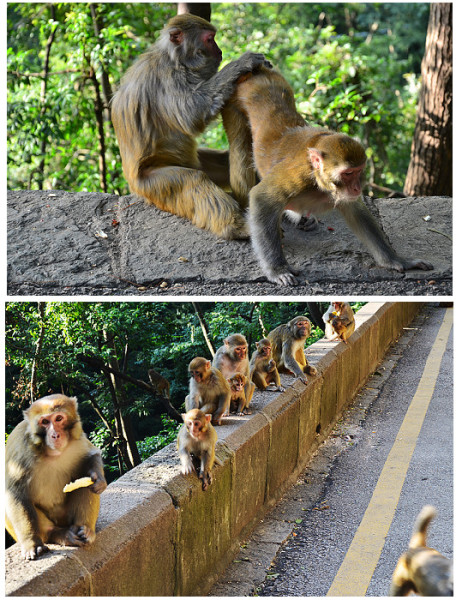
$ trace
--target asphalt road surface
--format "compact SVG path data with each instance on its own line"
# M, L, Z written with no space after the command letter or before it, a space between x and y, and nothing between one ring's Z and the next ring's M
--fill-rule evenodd
M319 450L294 487L242 547L238 559L225 573L210 595L313 596L387 596L393 569L400 555L407 547L415 518L424 504L433 504L439 513L430 526L428 543L448 557L452 557L453 547L453 447L453 367L452 310L428 305L412 324L338 424L331 437ZM286 523L290 528L285 541L276 543ZM267 550L274 551L266 567Z

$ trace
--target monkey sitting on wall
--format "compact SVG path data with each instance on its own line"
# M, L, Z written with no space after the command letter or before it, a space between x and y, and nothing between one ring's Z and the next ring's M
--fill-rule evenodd
M248 237L248 230L244 215L239 203L221 188L230 184L227 155L204 149L198 150L195 139L217 115L234 90L239 77L265 63L263 55L248 52L218 71L223 54L214 40L216 31L209 22L195 15L181 14L171 19L164 27L157 42L132 65L125 75L112 101L112 120L118 141L124 174L131 191L161 209L189 219L200 228L205 228L225 239Z
M52 543L71 546L82 546L95 541L95 527L100 505L99 495L107 487L102 464L101 453L87 438L83 431L77 408L77 400L61 394L55 394L43 398L33 403L24 413L24 420L10 433L6 446L6 529L19 544L24 558L32 560L48 550L46 543ZM67 492L66 485L80 478L86 479L81 484L87 486Z
M414 269L431 270L433 266L424 260L400 258L393 249L362 199L361 179L366 163L366 156L363 146L357 141L344 134L308 126L296 109L292 89L279 72L261 67L256 74L242 77L233 95L222 111L223 120L230 146L230 183L236 198L249 196L249 222L252 245L263 270L269 280L280 285L297 285L296 274L288 264L282 250L280 224L285 211L299 222L301 215L322 213L334 208L339 210L349 226L372 254L378 265L399 271ZM261 182L256 185L256 173L260 176Z
M355 322L353 310L348 302L332 302L322 318L325 323L325 338L332 340L338 338L345 343L347 343L347 339L351 336L355 329Z
M285 388L281 384L280 376L276 364L271 355L272 351L271 342L266 338L265 338L256 343L257 350L255 350L250 361L251 377L252 381L260 391L267 390L271 383L275 385L275 391L285 391Z
M287 323L279 326L268 334L268 339L271 343L272 355L279 371L290 372L307 384L307 379L304 373L312 375L316 375L317 371L315 367L309 365L306 357L304 353L305 342L311 332L311 323L305 316L297 316Z
M198 477L202 482L202 488L204 492L212 481L211 471L215 460L215 446L217 439L217 434L211 423L211 416L198 409L192 409L186 413L182 414L183 424L179 431L177 441L178 451L181 463L181 471L184 475L189 474L193 471L198 472Z
M196 408L201 410L207 414L212 414L212 423L220 426L222 417L229 413L229 407L231 395L231 390L227 381L220 371L216 368L211 366L211 362L202 357L195 357L189 364L188 370L190 374L189 393L185 400L185 408L187 412Z

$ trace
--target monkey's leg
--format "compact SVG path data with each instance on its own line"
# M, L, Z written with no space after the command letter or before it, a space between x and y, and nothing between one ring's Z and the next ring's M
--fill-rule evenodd
M345 219L348 225L370 252L379 266L389 268L401 272L405 270L414 269L430 270L434 267L429 263L420 259L405 259L397 255L391 246L371 213L361 198L353 202L341 202L337 207Z
M202 489L204 492L212 482L212 478L210 470L212 466L210 459L210 451L203 451L201 454L201 460L199 473L198 477L202 482Z
M62 545L79 546L91 543L95 540L95 528L100 506L100 498L98 494L92 492L86 488L81 488L69 493L66 500L65 511L66 511L65 520L68 526L54 526L48 537L48 541ZM63 525L60 519L58 525Z
M146 159L138 177L133 181L129 181L131 191L143 197L160 209L188 219L194 224L202 229L206 229L225 239L248 238L248 229L246 220L236 200L212 182L204 172L195 169L173 166L168 166L160 168L148 168Z
M254 391L256 387L254 383L251 381L247 381L245 387L245 400L246 398L245 406L245 410L243 410L244 414L251 414L251 409L249 409L250 403L252 399Z
M13 499L11 493L7 489L5 498L6 508L6 528L9 533L20 545L22 556L28 560L33 560L49 550L44 543L46 540L40 529L37 512L34 507L29 501L25 504Z
M222 111L223 124L226 131L229 143L229 169L230 185L234 196L242 208L247 208L249 203L249 193L256 183L256 175L253 158L253 144L250 126L248 120L242 112L232 103L228 103Z
M281 285L297 285L293 270L288 264L283 253L282 247L280 225L283 212L288 202L286 195L281 185L275 182L273 177L268 176L252 189L250 194L249 221L252 245L263 271L271 282Z

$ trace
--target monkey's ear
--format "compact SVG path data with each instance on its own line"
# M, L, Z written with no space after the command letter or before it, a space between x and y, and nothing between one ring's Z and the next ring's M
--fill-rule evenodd
M260 344L260 342L255 342L257 348L259 348Z
M185 419L186 413L181 413L181 416L184 423L185 421Z
M183 34L182 30L178 29L173 29L175 30L171 30L169 34L170 38L170 42L177 46L178 45L180 45L183 41L184 34Z
M205 417L206 422L209 423L212 419L212 414L206 414Z
M211 361L207 360L206 362L206 366L205 364L207 370L211 368Z
M308 151L309 156L312 166L315 170L319 170L321 171L323 167L323 156L321 152L315 148L309 148Z

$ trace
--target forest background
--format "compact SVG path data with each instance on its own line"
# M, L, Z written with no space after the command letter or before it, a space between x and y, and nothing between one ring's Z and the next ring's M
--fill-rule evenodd
M302 313L318 323L328 303L277 302L11 302L6 304L5 343L6 372L5 398L7 435L22 419L22 413L34 400L54 392L77 396L84 429L94 443L102 449L108 479L112 480L175 439L188 388L188 364L196 356L211 358L226 336L241 332L248 341L249 357L255 348L255 343L277 326ZM151 367L170 382L170 400L156 393L147 376ZM323 336L322 329L314 325L307 346ZM352 307L356 310L364 303L354 303Z
M409 162L419 93L420 67L424 52L429 13L429 3L251 3L241 4L211 4L213 24L218 28L217 40L224 53L224 64L238 57L245 51L261 52L281 70L295 91L298 109L311 124L325 126L358 136L368 149L368 191L373 195L402 190ZM110 117L109 101L128 65L152 44L164 23L176 13L176 4L154 3L71 4L9 3L8 8L8 185L10 189L62 189L72 191L100 191L125 195L129 191L122 174L120 158ZM219 149L228 148L221 123L216 123L201 137L200 144Z

